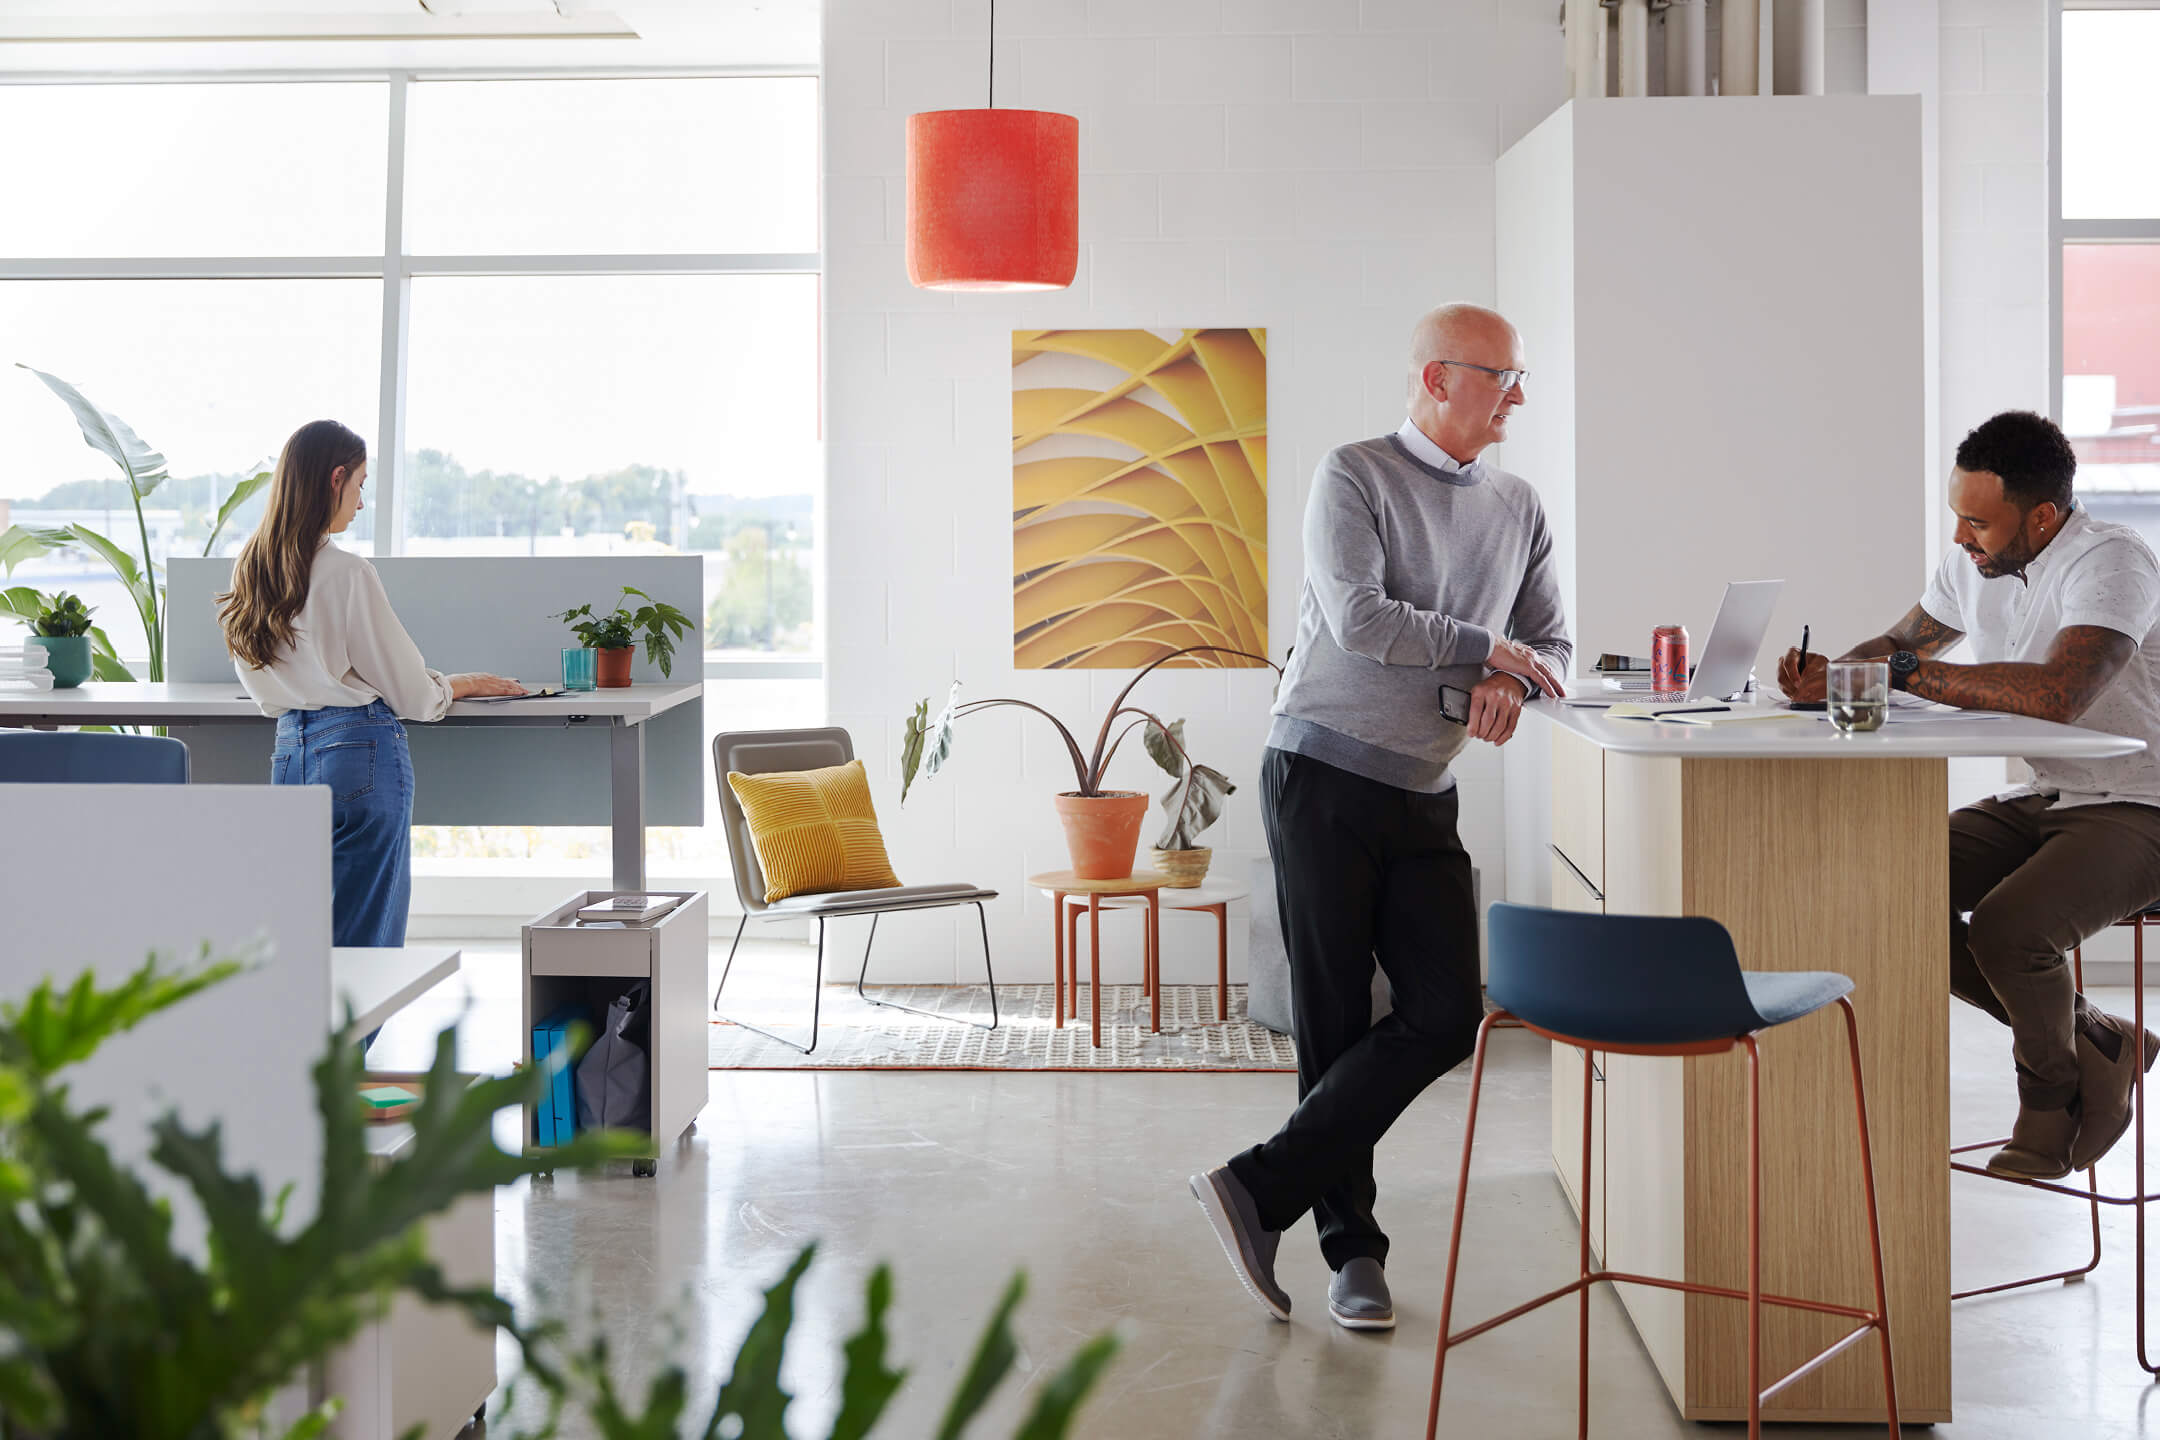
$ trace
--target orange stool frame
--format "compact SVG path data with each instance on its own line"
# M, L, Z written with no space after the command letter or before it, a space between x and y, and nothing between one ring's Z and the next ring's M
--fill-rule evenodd
M2160 1200L2160 1193L2146 1191L2145 1073L2144 932L2149 924L2160 923L2160 913L2148 909L2116 923L2133 933L2133 1044L2137 1049L2133 1107L2135 1182L2132 1194L2113 1194L2100 1190L2097 1165L2086 1169L2086 1185L2080 1186L1996 1175L1982 1167L1956 1159L1961 1154L2000 1147L2008 1137L1952 1147L1951 1170L2089 1202L2091 1253L2086 1263L2078 1267L1952 1293L1953 1301L2054 1282L2079 1283L2098 1266L2102 1256L2101 1205L2132 1206L2135 1218L2135 1329L2137 1362L2148 1375L2160 1376L2160 1367L2149 1356L2146 1290L2147 1204ZM2072 950L2074 985L2083 993L2082 946Z
M1688 1044L1626 1045L1589 1041L1541 1029L1500 1009L1489 1012L1480 1026L1475 1053L1425 1436L1435 1439L1448 1350L1570 1294L1578 1296L1578 1437L1588 1437L1589 1293L1598 1282L1638 1284L1682 1292L1742 1300L1748 1304L1748 1435L1760 1437L1762 1403L1875 1331L1880 1339L1888 1433L1897 1440L1899 1425L1878 1212L1855 1012L1849 997L1841 997L1849 1046L1875 1282L1876 1308L1872 1311L1761 1292L1761 1137L1758 1045L1753 1034ZM1490 1032L1499 1027L1523 1028L1585 1052L1582 1154L1583 1194L1591 1193L1591 1051L1662 1057L1723 1054L1740 1045L1747 1054L1749 1179L1748 1286L1744 1290L1592 1268L1587 1217L1580 1227L1577 1279L1458 1333L1450 1330L1479 1101ZM1862 1322L1831 1345L1766 1387L1761 1383L1760 1308L1764 1303L1847 1317Z

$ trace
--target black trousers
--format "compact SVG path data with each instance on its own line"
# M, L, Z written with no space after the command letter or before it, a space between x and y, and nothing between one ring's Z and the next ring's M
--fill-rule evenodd
M1229 1167L1255 1198L1262 1225L1279 1231L1312 1209L1323 1254L1334 1270L1359 1256L1385 1261L1389 1242L1374 1217L1373 1145L1432 1081L1471 1055L1483 1010L1471 861L1458 836L1458 793L1420 794L1372 781L1302 755L1270 748L1262 767L1263 819L1276 871L1277 900L1290 969L1292 1025L1299 1061L1299 1105L1273 1138L1232 1158ZM1371 976L1376 959L1393 991L1394 1013L1371 1023Z

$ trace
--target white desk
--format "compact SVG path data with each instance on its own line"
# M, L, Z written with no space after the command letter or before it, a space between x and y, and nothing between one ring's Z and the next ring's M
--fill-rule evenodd
M364 1036L380 1029L390 1018L462 968L461 950L447 946L411 946L403 947L334 947L331 953L332 1029L343 1023L344 1008L352 1007L355 1032Z
M1948 1054L1948 758L1965 756L2098 757L2139 752L2141 741L2020 717L1951 716L1896 709L1881 731L1843 737L1821 717L1712 727L1617 718L1544 700L1527 708L1552 723L1549 735L1519 734L1515 744L1550 745L1552 905L1592 913L1708 916L1724 924L1747 970L1838 970L1854 979L1903 1420L1942 1423L1951 1418ZM1606 1054L1592 1070L1588 1117L1580 1052L1553 1047L1554 1166L1607 1269L1723 1285L1745 1285L1745 1070L1733 1054L1679 1060ZM1811 1017L1763 1036L1763 1288L1774 1293L1873 1307L1844 1030L1833 1018ZM1623 1285L1618 1293L1682 1415L1695 1421L1745 1416L1745 1307L1716 1299ZM1783 1421L1879 1423L1881 1376L1873 1344L1861 1344L1775 1396L1763 1417ZM1843 1320L1772 1308L1763 1312L1763 1374L1780 1375L1842 1333ZM1581 1126L1591 1124L1592 1174L1581 1174Z
M645 721L701 695L702 685L694 681L575 692L549 698L488 703L455 702L440 724L456 726L553 727L604 724L610 731L613 888L631 891L644 889ZM98 725L268 725L272 723L233 683L88 683L75 690L0 694L0 726Z

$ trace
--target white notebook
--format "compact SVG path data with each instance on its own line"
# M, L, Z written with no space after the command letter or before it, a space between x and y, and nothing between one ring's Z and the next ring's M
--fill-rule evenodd
M637 922L655 918L677 905L680 897L668 895L626 894L580 908L576 914L580 920L593 921Z

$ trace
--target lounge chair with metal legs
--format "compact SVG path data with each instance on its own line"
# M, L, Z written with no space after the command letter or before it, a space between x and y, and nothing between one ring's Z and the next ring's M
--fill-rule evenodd
M725 778L731 770L745 775L808 770L846 764L855 758L848 731L835 727L720 733L713 741L714 767L737 895L743 911L712 1005L717 1012L747 921L815 920L817 937L809 1043L804 1044L737 1019L728 1022L809 1055L816 1048L827 920L871 916L871 928L855 990L868 1003L930 1018L995 1030L999 1021L984 903L998 892L962 882L793 895L770 904L765 900L766 882L742 806ZM977 910L990 996L990 1017L987 1024L967 1016L948 1015L883 1000L863 989L879 916L901 912L972 904Z

